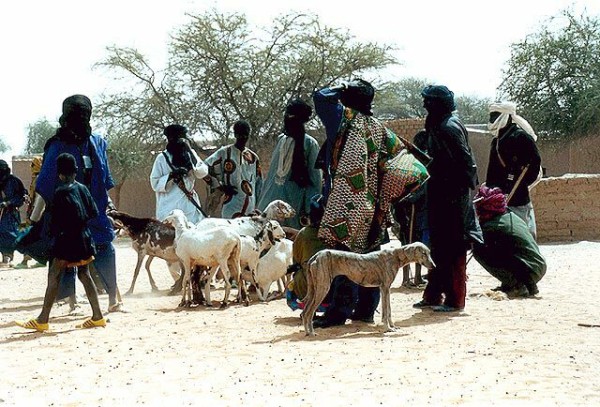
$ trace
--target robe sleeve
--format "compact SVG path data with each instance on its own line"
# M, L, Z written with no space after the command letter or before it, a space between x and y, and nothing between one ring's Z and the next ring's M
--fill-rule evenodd
M168 186L169 177L171 170L168 165L162 153L161 153L156 157L150 176L150 181L152 189L156 192L167 192L172 187L172 183Z

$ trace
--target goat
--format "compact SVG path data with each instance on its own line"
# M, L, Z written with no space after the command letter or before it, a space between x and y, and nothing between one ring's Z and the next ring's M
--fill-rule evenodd
M284 293L286 284L285 278L287 269L292 263L292 258L293 242L287 238L279 241L259 260L256 274L252 280L257 289L258 298L262 301L267 301L270 288L273 282L277 281L280 293Z
M271 247L275 245L279 241L285 237L285 233L277 221L269 221L256 236L241 236L242 242L242 246L240 258L240 267L242 271L238 285L240 292L245 294L245 285L242 280L250 281L257 286L257 291L259 291L257 281L259 263L261 259L261 254L265 252L270 252Z
M154 257L159 257L166 261L172 277L176 282L180 275L181 265L175 251L174 243L175 233L175 229L170 225L153 218L137 218L123 212L113 210L107 214L115 223L115 225L121 227L128 235L132 240L132 247L137 253L137 261L132 281L129 289L125 294L132 294L140 269L143 260L145 256L149 256L145 263L145 268L148 275L152 291L157 291L158 289L150 271L150 265Z
M430 269L435 267L428 248L419 241L399 248L384 249L366 254L360 254L328 249L320 251L308 260L307 275L307 295L303 300L305 307L301 315L307 336L314 336L313 320L315 312L326 295L334 278L339 275L344 275L357 284L367 287L379 287L381 291L382 303L382 321L387 332L394 330L391 314L390 295L390 287L396 276L400 267L411 262L417 262Z
M180 306L190 306L192 297L189 285L190 281L191 269L197 265L211 268L211 279L216 271L217 266L221 269L225 277L225 292L221 307L227 307L231 286L229 279L231 270L234 276L240 276L240 263L241 239L238 233L227 228L220 227L207 230L190 227L184 213L180 209L174 209L164 220L175 227L175 250L184 268L182 287L183 294ZM205 297L207 306L211 306L210 293L210 284L205 284Z

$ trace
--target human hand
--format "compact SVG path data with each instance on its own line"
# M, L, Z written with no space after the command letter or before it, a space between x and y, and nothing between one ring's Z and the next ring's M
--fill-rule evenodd
M180 168L176 168L170 173L169 178L172 179L179 179L183 178L187 174L189 170L183 167L178 167Z
M8 202L4 201L2 202L0 202L0 209L3 209L7 207L8 206Z

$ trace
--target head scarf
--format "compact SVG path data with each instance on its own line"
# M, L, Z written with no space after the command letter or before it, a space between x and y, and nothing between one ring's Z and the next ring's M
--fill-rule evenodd
M303 188L311 184L308 168L305 158L304 146L305 132L305 123L309 121L312 114L312 107L299 98L291 101L286 107L284 122L284 134L294 139L294 146L290 179Z
M422 90L421 95L424 101L424 106L428 113L425 124L426 129L427 129L440 123L444 118L452 113L456 108L454 100L454 93L445 86L441 85L428 85Z
M166 137L168 141L167 143L166 150L171 154L173 166L178 168L181 167L191 170L197 162L187 142L187 128L178 124L173 124L164 128L163 133Z
M516 114L516 104L511 102L497 102L499 103L494 103L489 106L489 112L499 112L500 114L498 118L492 123L488 123L489 130L496 136L498 136L500 130L506 126L509 118L522 129L526 132L537 142L537 136L530 124L522 117Z
M506 197L499 187L490 188L483 184L479 189L474 199L475 207L476 212L481 223L485 222L499 215L506 213L507 207Z
M323 195L317 194L310 199L309 216L310 221L310 225L315 226L319 226L325 210Z
M11 172L11 170L8 164L5 160L0 160L0 183L4 182L7 179Z
M59 119L60 126L57 130L54 136L47 140L44 149L45 152L54 140L58 140L70 144L75 144L80 145L88 139L91 135L91 127L90 122L92 111L92 104L89 98L84 95L72 95L64 100L62 104L62 114Z
M375 93L374 87L368 82L362 79L356 79L356 80L349 82L346 89L341 93L340 102L345 106L356 110L363 114L370 116L373 116L372 107L372 103Z

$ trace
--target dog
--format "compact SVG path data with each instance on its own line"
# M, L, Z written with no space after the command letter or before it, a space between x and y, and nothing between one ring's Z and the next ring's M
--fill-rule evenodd
M334 278L340 275L344 275L357 284L367 287L379 287L381 291L382 303L382 321L387 332L394 330L391 314L390 295L390 288L400 268L409 263L418 263L429 269L435 268L429 249L423 243L417 242L399 248L385 249L365 254L326 249L317 253L308 260L307 275L307 295L303 300L305 308L301 315L305 330L307 336L314 336L313 318L315 312L327 293Z

